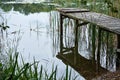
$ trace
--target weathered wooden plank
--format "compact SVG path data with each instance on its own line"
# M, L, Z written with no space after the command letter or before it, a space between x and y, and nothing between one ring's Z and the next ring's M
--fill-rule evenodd
M117 29L112 30L120 35L120 28L118 29Z
M66 13L70 13L83 12L89 12L89 10L88 9L84 9L74 8L58 8L56 9L60 12Z
M109 16L104 14L92 12L84 12L82 13L69 13L67 14L68 16L73 18L78 19L85 21L87 21L91 23L95 24L101 27L102 28L117 34L120 34L120 30L117 29L120 29L120 19Z
M99 26L104 29L114 33L116 34L120 34L120 19L109 16L104 14L93 12L89 12L89 10L85 9L71 8L59 8L57 9L60 13L61 11L61 15L62 14L65 16L78 20L82 20L83 21L92 23Z

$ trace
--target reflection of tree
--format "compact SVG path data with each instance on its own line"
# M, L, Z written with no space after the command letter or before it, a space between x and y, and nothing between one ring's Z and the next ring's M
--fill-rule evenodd
M4 11L10 11L12 9L12 5L7 6L0 4L0 6L3 10L4 8Z
M51 5L50 6L42 4L36 4L32 3L34 4L0 4L0 7L5 11L10 11L12 8L12 6L14 10L17 11L18 11L27 15L30 13L40 12L43 11L41 12L46 12L51 10L55 8L55 6Z

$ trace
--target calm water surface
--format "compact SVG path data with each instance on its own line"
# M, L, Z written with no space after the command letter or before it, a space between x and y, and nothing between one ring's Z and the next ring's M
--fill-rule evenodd
M12 10L8 12L5 12L1 10L2 15L3 15L5 20L6 20L8 26L10 26L10 28L8 30L8 36L11 41L16 39L20 38L18 47L18 51L22 56L25 62L33 62L33 58L35 58L36 61L40 61L40 64L42 64L44 68L48 70L49 72L52 68L52 65L57 65L58 69L58 77L65 75L66 66L62 61L57 58L56 57L57 52L58 54L59 48L56 47L56 43L59 47L59 42L56 42L55 37L56 39L57 35L56 37L58 30L53 28L52 26L57 24L55 20L54 22L55 15L57 15L58 14L54 11L49 12L45 12L35 13L27 15L20 13L17 11ZM79 75L76 71L72 70L72 74L73 78L77 75ZM84 78L83 77L79 77L76 79L80 80L84 80ZM71 69L70 66L69 69ZM54 34L53 32L54 30ZM14 41L13 42L14 44Z

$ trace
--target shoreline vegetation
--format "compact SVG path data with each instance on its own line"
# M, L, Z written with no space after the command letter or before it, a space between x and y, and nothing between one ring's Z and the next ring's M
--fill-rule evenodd
M71 76L71 69L70 72L67 65L66 67L66 71L65 75L62 75L64 76L58 78L57 75L57 66L54 67L54 63L52 68L50 73L49 71L48 73L47 69L43 68L42 64L39 71L38 69L39 67L38 68L39 61L35 61L35 58L33 63L25 63L23 59L22 62L23 60L22 65L19 65L18 60L19 53L17 52L16 51L14 55L10 54L12 55L9 55L8 59L9 57L9 61L7 62L7 66L3 66L1 62L0 65L0 80L76 80L78 76L75 76L73 79Z

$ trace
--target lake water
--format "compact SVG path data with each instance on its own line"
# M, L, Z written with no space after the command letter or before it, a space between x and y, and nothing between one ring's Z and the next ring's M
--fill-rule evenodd
M25 62L33 62L34 57L36 61L40 61L40 65L42 64L45 69L49 71L52 69L53 65L58 67L58 75L59 77L65 74L66 66L62 61L57 58L56 57L57 54L59 49L57 48L59 43L60 42L54 42L56 37L57 37L58 30L54 30L53 29L52 24L54 23L56 24L54 20L51 20L55 18L56 17L54 16L59 14L55 11L47 12L31 13L27 15L23 14L18 11L14 11L13 9L7 12L3 12L5 11L1 10L2 15L7 23L8 27L9 25L10 27L7 32L8 33L8 37L7 38L9 42L8 44L12 44L11 45L13 48L17 46L18 48L18 50L17 50L22 56ZM75 70L72 70L72 76L79 75ZM84 78L82 77L78 77L78 80L84 80ZM18 39L18 44L17 42ZM68 68L71 69L73 68ZM54 33L52 32L54 31Z
M1 21L5 21L3 22L10 27L7 31L7 37L5 41L3 41L8 43L6 44L5 42L5 46L6 46L9 48L10 47L16 48L17 46L17 51L21 54L25 62L33 62L34 58L36 61L40 61L40 65L42 64L44 68L50 72L51 68L52 70L53 65L58 67L58 75L56 76L60 77L63 75L65 75L66 68L66 64L70 65L69 68L70 71L72 68L72 75L73 79L76 75L80 75L77 79L78 80L84 80L87 76L87 80L88 79L94 78L92 77L97 75L94 73L97 71L95 66L91 65L92 64L90 59L92 58L92 50L91 46L92 42L91 41L91 37L88 37L92 34L89 32L89 28L90 24L80 27L79 29L78 48L79 55L76 57L79 57L77 65L72 65L74 64L73 59L74 55L63 55L70 61L65 61L63 58L59 57L58 53L60 52L60 46L59 21L60 23L59 13L56 11L53 10L45 11L42 7L40 12L39 12L33 7L30 8L33 10L38 12L27 12L28 8L24 10L24 4L21 9L21 7L18 8L17 6L18 11L14 9L17 9L15 8L10 8L10 10L6 11L5 11L1 9L0 12L3 17L2 19L1 17ZM75 40L74 27L74 21L69 19L65 19L64 22L63 26L65 26L65 27L63 31L64 32L63 45L68 48L71 48L75 46L74 44ZM103 49L101 49L102 54L100 55L101 59L101 66L106 67L106 45L102 45ZM115 61L115 57L116 56L113 56L108 58L110 58L110 60L108 61L109 65L109 70L114 71L115 71L116 67ZM95 75L88 75L86 71L90 71L88 73L92 73ZM86 77L84 78L82 77L81 75L82 75ZM101 69L102 72L105 69ZM21 57L19 61L21 62ZM86 65L89 64L90 66ZM52 8L50 7L49 7L50 9ZM114 58L114 59L111 59L112 58ZM8 45L7 44L9 44L9 46Z

